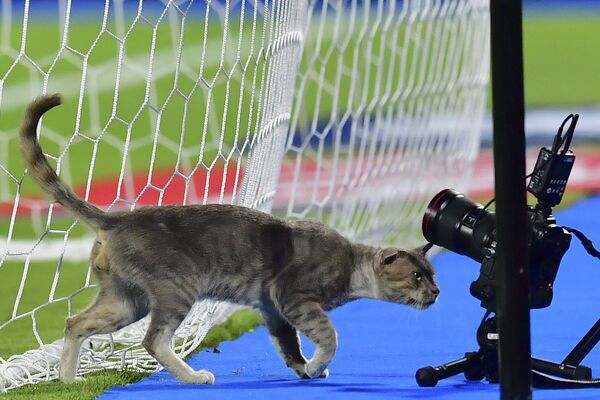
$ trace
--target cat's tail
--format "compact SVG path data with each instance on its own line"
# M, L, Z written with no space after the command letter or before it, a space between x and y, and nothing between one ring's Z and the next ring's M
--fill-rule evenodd
M50 165L40 146L37 136L37 126L42 115L49 110L62 103L62 97L58 94L40 96L31 102L25 112L20 131L21 150L29 173L42 190L51 196L59 203L88 225L96 229L108 228L110 218L108 214L83 200L61 181L55 171Z

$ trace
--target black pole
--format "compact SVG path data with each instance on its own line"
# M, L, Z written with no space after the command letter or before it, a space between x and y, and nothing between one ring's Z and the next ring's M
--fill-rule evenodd
M490 0L491 28L491 49L493 132L498 249L497 263L498 267L497 315L499 338L499 358L501 399L531 399L530 342L530 321L528 299L528 276L526 230L527 221L526 200L523 67L522 40L522 12L520 0Z

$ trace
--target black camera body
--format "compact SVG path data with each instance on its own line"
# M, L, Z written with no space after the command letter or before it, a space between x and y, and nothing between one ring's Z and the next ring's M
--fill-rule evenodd
M528 230L531 234L528 240L530 274L529 279L529 307L533 309L548 307L552 303L554 281L556 277L562 258L570 246L571 234L561 227L557 225L555 220L551 215L546 217L544 213L534 207L529 207L528 212L528 219L529 225ZM470 288L471 295L480 300L482 307L491 310L495 310L496 279L496 263L495 242L492 242L492 246L483 250L484 256L481 265L479 278L471 283Z
M529 308L547 308L552 301L554 281L563 256L570 246L571 234L564 228L556 224L551 208L561 201L575 158L574 154L566 147L560 154L557 150L561 143L557 139L552 149L541 148L527 191L536 196L538 203L527 208L528 222L526 228L528 235L529 291ZM424 215L422 228L425 238L430 242L460 254L465 255L481 263L480 275L470 286L470 293L481 301L481 306L491 311L495 311L496 277L496 214L452 189L445 189L438 193L430 202Z

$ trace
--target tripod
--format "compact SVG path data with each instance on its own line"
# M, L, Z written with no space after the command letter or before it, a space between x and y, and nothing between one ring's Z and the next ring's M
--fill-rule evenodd
M497 349L498 335L495 316L489 317L491 312L487 311L477 331L477 340L480 347L478 351L465 353L463 358L435 367L429 366L419 369L416 374L417 383L423 387L433 387L441 380L458 374L462 372L467 380L480 380L484 378L491 383L498 383L498 356ZM579 364L600 340L600 318L585 335L561 363L557 363L532 357L531 364L533 386L540 388L569 388L600 387L600 379L591 379L592 372L591 368Z

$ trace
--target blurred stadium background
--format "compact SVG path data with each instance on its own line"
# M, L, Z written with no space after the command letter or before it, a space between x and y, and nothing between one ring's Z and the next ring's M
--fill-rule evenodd
M600 190L600 2L592 0L524 0L525 97L527 109L526 128L532 163L540 145L549 144L563 118L571 112L580 113L580 120L574 141L574 151L579 158L570 182L566 204ZM0 270L0 322L6 321L19 312L15 307L14 299L25 269L34 270L38 279L26 281L19 307L26 311L45 303L52 288L56 297L72 293L91 279L83 267L86 253L76 249L77 239L86 237L86 230L69 218L53 218L51 228L45 225L48 210L37 188L28 179L21 188L20 195L24 197L16 211L12 206L17 187L11 183L10 174L23 168L17 145L17 131L26 97L21 92L28 89L36 75L26 63L13 64L21 42L21 25L4 12L2 16L2 39L0 57L0 77L9 77L2 81L4 105L0 117L0 162L6 173L0 174L0 254L4 253L3 242L10 232L14 244L22 241L24 247L48 230L61 239L64 231L69 229L70 253L62 263L62 276L58 286L53 281L56 269L55 250L40 247L29 264L16 257L2 262ZM79 81L72 82L81 69L81 61L77 54L78 48L85 49L96 40L96 30L90 28L86 35L86 24L96 27L101 16L82 0L73 1L73 8L80 8L85 18L76 21L80 34L72 38L73 52L56 61L48 56L57 52L45 38L59 37L62 26L43 24L49 9L42 6L50 1L35 0L27 42L28 55L44 69L55 63L53 77L48 83L48 92L59 91L65 94L67 100L62 108L74 108L80 85ZM178 152L173 143L180 139L162 135L158 146L144 138L131 143L126 173L131 179L130 195L136 194L138 203L155 203L160 195L164 203L180 203L183 189L174 185L173 192L139 191L146 183L150 156L156 160L155 185L162 186L171 178L170 174L160 175L161 168L172 166L177 160ZM137 106L144 96L144 76L135 69L137 56L141 62L153 37L152 30L142 25L128 40L127 53L131 68L123 72L122 79L127 82L119 95L128 101L119 102L119 114L125 121L134 117L149 122L136 124L132 136L150 129L153 111L146 109L147 115L136 115ZM111 138L100 143L93 176L98 179L89 197L95 203L108 206L115 197L103 198L102 193L114 193L119 182L114 180L123 167L114 159L120 159L127 128L117 121L111 128ZM97 98L86 98L90 111L103 102L112 102L113 76L107 73L115 65L106 65L107 55L115 52L115 39L104 37L95 44L96 48L89 61L98 75L87 83L96 85ZM493 194L493 175L491 151L491 124L489 116L484 119L481 150L475 166L471 195L483 200ZM24 320L0 331L0 358L25 351L40 342L31 329L31 322ZM83 151L71 151L64 165L68 180L80 194L84 194L89 173L90 159L89 143L84 140L74 144ZM36 317L43 342L61 338L68 305L59 304L41 311ZM46 122L54 136L41 143L49 154L56 154L69 139L76 121L60 120L60 113L48 116ZM74 395L58 383L34 388L17 389L2 396L7 398L45 396L51 391L53 398L67 398ZM100 108L99 113L89 112L81 116L79 131L93 138L102 131L101 124L112 110ZM202 201L202 195L220 196L223 181L208 181L200 174L195 185L211 189L189 194L189 203ZM171 132L180 132L183 106L174 99L162 114L162 124L176 127ZM104 378L100 381L89 378L93 389L85 395L93 397L104 388L124 381L122 376ZM165 25L164 32L159 29L155 58L170 50L170 33ZM79 310L94 296L91 289L82 291L74 297L71 306ZM219 137L206 137L207 158L220 154ZM157 84L155 97L167 97L171 78L165 74L165 82ZM216 109L209 119L214 131L221 131L219 116L224 110ZM191 145L184 156L188 157L187 168L193 168L192 158L201 150ZM232 324L247 327L255 326L252 316L245 316ZM222 34L217 28L207 36L218 42ZM192 106L202 108L206 99L198 95ZM199 62L191 52L184 54L190 64ZM191 50L213 44L190 43ZM14 2L13 16L19 14L20 2ZM321 113L327 115L329 105L324 100ZM217 66L209 62L205 67L207 71L216 70ZM190 123L204 116L190 114ZM186 77L181 75L181 83L186 86Z

